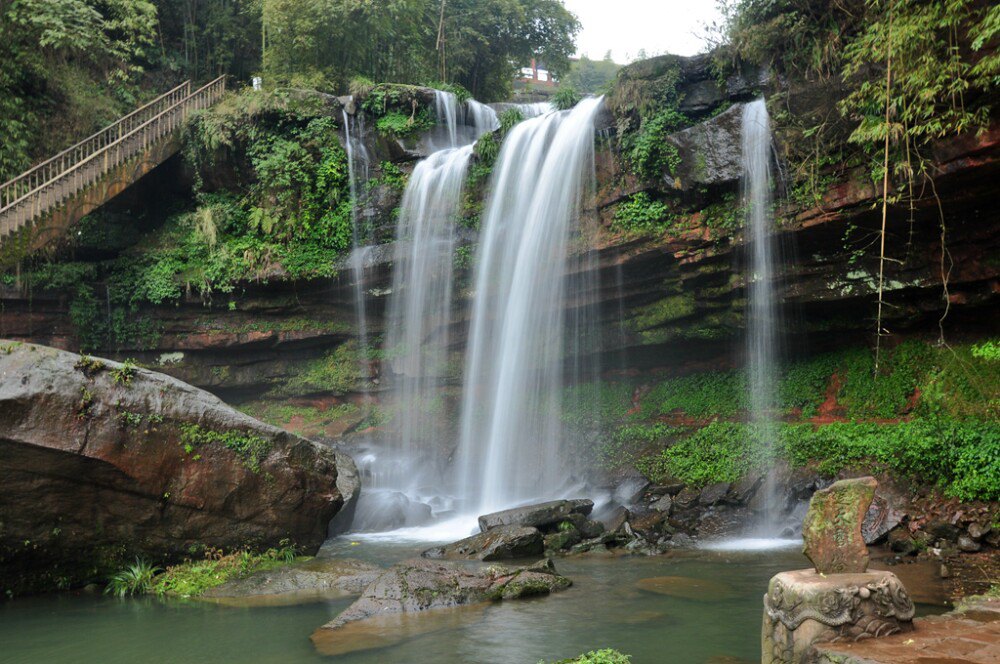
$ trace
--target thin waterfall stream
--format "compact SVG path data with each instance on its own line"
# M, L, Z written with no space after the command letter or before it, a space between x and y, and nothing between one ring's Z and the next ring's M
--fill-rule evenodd
M345 107L342 111L342 118L345 137L344 145L346 149L351 202L352 250L349 259L354 285L354 302L358 331L358 341L359 353L362 358L362 375L367 376L367 358L369 346L365 283L365 265L372 248L362 245L363 234L360 224L359 209L364 209L364 203L361 197L366 191L370 175L370 156L364 141L365 130L363 113L358 113L353 119Z
M746 250L747 310L746 359L748 380L750 415L755 440L749 441L751 445L761 445L767 458L772 457L779 433L777 424L778 404L780 310L777 300L777 262L780 258L773 211L772 142L770 123L765 100L761 98L745 105L742 119L742 199L746 214L747 245ZM757 528L762 537L773 537L778 529L778 509L773 472L767 472L763 481L764 506L762 523Z

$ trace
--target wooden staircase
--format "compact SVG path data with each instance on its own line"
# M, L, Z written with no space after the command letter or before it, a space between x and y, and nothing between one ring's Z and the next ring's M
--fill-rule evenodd
M221 99L225 91L225 77L221 76L193 92L190 81L181 84L80 142L32 168L0 186L0 243L4 243L21 230L38 224L43 219L52 222L43 225L50 231L60 232L89 212L108 201L179 150L178 131L193 112L210 107ZM37 249L46 237L44 232L28 239L27 246Z

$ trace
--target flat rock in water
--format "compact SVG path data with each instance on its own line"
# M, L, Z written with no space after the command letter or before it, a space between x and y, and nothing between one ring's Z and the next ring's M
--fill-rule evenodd
M457 563L440 562L420 558L402 561L384 572L362 593L361 597L333 620L323 626L320 630L335 630L349 624L376 616L380 619L393 614L414 613L423 611L546 594L571 586L571 580L557 574L551 560L547 559L530 566L510 567L495 565L472 567Z
M498 526L509 525L529 526L540 528L545 526L554 525L568 519L572 514L589 515L593 509L593 501L586 499L574 499L572 500L559 500L514 508L480 516L478 520L481 530L485 532Z
M238 606L267 606L290 605L359 594L384 571L376 565L355 559L315 559L255 573L246 578L231 580L204 593L201 598L223 604Z
M543 536L537 528L514 525L499 526L448 545L428 549L422 553L422 557L435 559L448 558L476 559L484 561L491 561L541 556L543 552Z
M803 524L804 552L819 574L860 573L867 570L869 555L862 532L862 525L875 494L878 482L871 477L837 481L827 488L818 491L813 495Z
M689 599L708 601L715 601L729 599L736 596L735 590L727 584L719 581L678 576L663 576L639 580L636 585L639 589L654 593Z

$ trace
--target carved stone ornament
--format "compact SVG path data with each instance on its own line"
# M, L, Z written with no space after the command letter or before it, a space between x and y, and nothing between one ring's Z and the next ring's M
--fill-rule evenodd
M786 664L808 662L813 643L883 637L911 629L915 608L905 588L896 576L886 571L874 571L862 573L823 575L810 569L777 574L771 581L768 592L764 597L764 608L762 662Z

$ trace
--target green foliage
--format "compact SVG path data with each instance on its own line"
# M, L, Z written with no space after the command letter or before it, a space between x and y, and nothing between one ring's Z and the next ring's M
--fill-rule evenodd
M91 378L108 369L108 365L98 359L93 358L83 353L73 367L82 372L86 377Z
M653 201L647 192L641 191L631 196L616 207L612 227L631 232L643 232L664 231L670 228L677 218L672 214L668 205L660 201Z
M815 427L809 424L777 424L773 429L776 439L770 452L765 444L760 430L753 425L734 422L714 422L655 454L641 458L635 466L654 480L672 476L696 486L717 482L733 482L750 473L763 472L772 456L787 458L794 465L815 465L820 472L832 476L845 469L863 469L870 472L890 472L922 483L939 485L949 495L965 500L994 500L1000 497L1000 432L991 421L929 418L892 424L841 422Z
M553 664L630 664L632 660L630 656L613 649L599 649L601 650L591 651L581 655L577 658L565 660L560 660Z
M434 126L435 120L427 109L422 109L415 114L408 115L397 111L391 111L379 117L376 123L377 129L384 134L397 137L404 137L424 131Z
M653 179L662 177L665 172L676 173L681 161L677 147L667 140L667 136L689 122L678 110L666 108L651 116L643 118L638 132L628 136L623 146L629 162L637 174L644 178Z
M511 108L502 112L499 117L500 132L504 137L509 133L512 128L524 120L523 112L516 108Z
M363 358L354 339L342 344L322 358L306 363L279 391L285 394L304 394L318 392L346 393L355 389L362 376L361 366Z
M533 57L544 60L558 75L569 68L569 58L575 50L573 38L580 25L559 0L450 0L444 8L437 0L390 0L374 3L316 0L265 0L262 11L267 43L264 55L265 80L290 81L298 79L342 87L353 77L420 83L445 79L437 87L460 86L481 100L492 101L507 98L515 71ZM439 22L445 38L443 54L437 50Z
M135 562L112 576L104 590L105 594L111 594L121 598L132 595L146 594L152 591L155 577L162 570L137 557Z
M225 447L235 453L243 462L245 466L255 474L260 472L263 463L272 450L272 446L270 442L261 437L234 430L229 430L222 432L204 428L197 424L185 423L181 425L181 434L179 442L187 454L193 454L202 446L208 445Z
M380 165L380 182L385 185L399 192L404 191L407 181L407 177L398 166L391 162L383 161Z
M180 564L168 567L165 572L157 577L148 592L164 595L184 597L198 597L208 590L232 579L242 579L260 571L264 571L285 565L296 560L297 548L286 539L279 542L278 546L259 553L244 549L225 554L218 549L209 549L204 559L188 561Z
M568 110L576 106L582 98L581 94L577 92L575 88L568 84L562 84L552 98L552 104L559 110Z
M0 46L0 87L5 91L0 97L0 133L5 137L0 146L0 181L6 181L40 158L46 157L104 125L138 99L137 80L156 33L156 6L145 0L16 0L0 5L0 23L6 27Z
M859 122L851 137L853 142L881 145L888 133L894 141L919 142L985 127L989 117L989 107L971 103L973 90L991 90L995 80L982 69L977 69L967 49L971 40L981 47L991 39L980 40L983 36L996 31L995 14L974 0L896 0L891 3L869 3L864 29L844 49L844 76L854 87L842 103L843 114ZM884 77L871 77L871 60L884 63L890 51L892 59L891 104L889 124L885 120L886 91ZM992 70L994 65L985 64L985 69ZM990 58L1000 61L994 53Z
M699 373L664 380L654 387L642 400L642 415L649 417L679 412L693 417L707 418L716 416L731 417L744 410L747 404L747 385L745 373L738 371Z
M1000 361L1000 339L988 339L971 347L971 353L973 357L979 358L992 361Z
M713 422L663 450L660 454L639 459L635 466L642 472L653 479L676 478L696 486L717 482L734 482L750 472L758 471L765 467L770 458L756 429L748 425L731 422Z
M130 384L136 373L136 362L131 359L127 359L117 367L111 370L110 374L114 383L118 385L126 386Z

